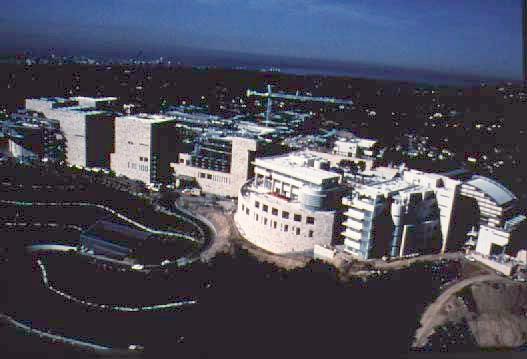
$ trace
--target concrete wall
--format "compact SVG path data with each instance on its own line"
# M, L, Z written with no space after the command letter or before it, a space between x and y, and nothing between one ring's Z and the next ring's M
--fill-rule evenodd
M497 228L492 228L488 226L482 225L480 228L478 236L476 248L476 252L480 253L484 255L490 255L492 246L494 244L502 247L508 244L510 240L510 235L511 234Z
M478 261L497 271L498 271L508 276L510 276L515 266L515 265L507 263L500 263L478 253L472 253L471 255Z
M250 192L245 195L240 194L238 198L238 208L235 217L235 221L243 236L250 242L272 253L283 254L298 252L307 252L312 255L315 244L324 245L332 244L335 231L335 211L310 211L301 207L297 202L290 202L267 195ZM306 220L308 216L314 218L314 224L308 224ZM301 221L294 221L294 214L301 215ZM289 218L285 219L282 215L285 210L289 213ZM277 215L272 214L273 207L277 209ZM264 212L264 205L268 205L268 211ZM255 201L259 201L259 209L255 205Z

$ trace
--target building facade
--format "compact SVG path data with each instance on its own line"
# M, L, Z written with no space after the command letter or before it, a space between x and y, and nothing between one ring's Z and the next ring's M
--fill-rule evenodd
M326 170L329 165L327 161L303 152L254 160L255 177L246 183L240 190L235 221L242 235L250 242L273 253L284 254L299 252L313 254L314 245L331 245L335 238L336 229L339 224L338 218L343 189L340 183L340 175Z
M453 222L453 211L461 182L440 175L425 173L413 170L403 172L402 176L388 180L371 178L366 183L360 182L353 184L352 194L342 200L347 209L344 213L346 218L343 224L347 228L341 233L344 237L344 249L351 254L363 259L378 258L387 255L396 257L412 253L424 253L432 251L445 252L450 235Z
M179 132L175 125L176 119L170 116L139 114L138 115L118 117L115 120L115 149L111 156L111 169L117 174L149 184L167 181L170 177L170 165L177 157Z
M195 145L194 152L190 153L183 153L179 154L178 162L172 163L171 166L174 172L175 178L182 177L193 178L201 188L205 192L218 195L236 197L241 187L248 179L252 177L253 169L252 161L254 160L259 150L260 146L257 140L249 138L237 137L213 137L211 138L203 138Z
M509 190L497 182L489 178L480 176L474 176L464 183L461 188L461 194L468 198L472 198L479 210L479 221L476 225L478 232L477 242L475 250L480 254L487 255L505 254L509 249L513 249L518 240L517 235L519 232L520 226L526 222L526 217L522 214L520 214L517 206L518 202L517 197Z
M65 140L66 154L66 163L82 167L100 167L109 168L110 162L110 154L113 150L114 132L114 116L112 112L96 109L98 103L97 99L87 100L90 98L82 98L82 106L77 99L49 98L41 98L37 99L27 99L25 104L26 110L42 113L47 118L54 119L58 121ZM107 104L111 100L105 98L100 103ZM94 102L96 107L91 107Z

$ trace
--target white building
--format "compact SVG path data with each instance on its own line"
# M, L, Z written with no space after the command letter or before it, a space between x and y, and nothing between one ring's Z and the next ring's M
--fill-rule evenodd
M170 165L177 156L178 131L175 125L177 120L172 116L139 114L130 116L116 117L115 122L115 149L111 156L111 169L117 174L149 184L168 179Z
M364 183L358 182L353 185L352 195L343 199L343 203L348 209L344 213L347 219L343 223L346 228L342 234L344 238L344 247L347 252L363 259L378 258L384 255L401 256L415 252L426 252L432 250L445 251L453 220L452 214L460 182L437 174L429 174L413 170L403 172L403 176L387 180L384 176L371 177Z
M259 158L254 161L255 178L246 183L241 189L238 199L238 208L235 219L239 229L247 240L268 251L281 254L302 252L312 254L315 245L328 245L333 242L337 223L336 218L343 191L340 181L340 175L326 170L330 166L327 161L305 152L296 153L266 158Z
M480 176L474 176L462 185L461 194L466 197L472 198L476 201L480 215L479 230L476 247L476 252L486 255L505 254L508 248L513 245L513 237L518 231L520 225L525 222L526 217L518 212L517 205L517 197L509 190L497 182L489 178Z
M372 157L376 156L375 147L378 141L370 139L352 138L350 139L337 140L334 144L333 153L339 155L347 157L353 157L360 158L365 156L368 157Z
M182 177L193 178L204 192L224 196L229 196L234 197L238 196L240 189L245 182L253 176L253 167L252 162L255 158L260 148L258 141L254 139L241 137L214 137L210 138L202 138L195 145L193 153L183 153L179 154L178 161L170 164L177 179Z
M66 160L68 164L84 167L109 167L109 156L113 150L114 128L114 116L110 111L96 109L103 104L108 105L115 98L105 98L101 102L94 98L78 98L78 99L50 98L26 99L25 106L27 110L43 113L45 117L57 120L66 141Z

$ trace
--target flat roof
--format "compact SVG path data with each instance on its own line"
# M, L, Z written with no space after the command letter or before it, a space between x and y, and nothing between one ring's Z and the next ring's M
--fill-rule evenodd
M78 100L80 99L93 101L98 102L102 102L115 101L119 99L116 97L95 97L79 96L78 96L70 98L73 100Z
M257 159L253 162L255 166L261 167L295 178L308 182L317 184L321 184L326 180L340 179L340 175L336 173L312 167L308 167L297 162L294 160L303 158L307 159L324 160L324 159L314 156L304 152L278 156L265 158L261 158Z
M138 240L142 241L151 237L151 234L120 224L103 220L98 221L92 226L82 233L82 234L95 237L102 240L106 240L119 245L126 247L130 240Z
M404 179L400 178L393 178L395 179L383 180L379 181L381 182L373 183L363 186L369 188L374 189L382 193L388 194L396 192L398 193L403 192L410 190L414 191L422 187L421 186L412 184L408 182L404 181Z
M499 183L487 177L479 176L473 176L471 180L470 180L465 183L480 190L486 194L494 200L500 206L517 199L517 197L508 189Z
M166 122L177 121L177 119L173 116L169 116L157 114L149 114L141 113L141 114L117 117L116 119L124 120L128 120L139 121L145 123L162 123Z
M108 112L107 111L99 110L93 108L89 108L81 106L69 106L67 107L62 107L54 109L54 110L59 111L71 111L80 112L84 113L88 115L103 114L107 114Z

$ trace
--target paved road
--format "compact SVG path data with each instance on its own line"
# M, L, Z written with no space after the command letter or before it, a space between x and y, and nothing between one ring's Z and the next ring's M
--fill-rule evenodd
M487 274L465 279L453 285L446 290L430 305L426 309L421 319L421 327L417 330L414 342L412 347L424 347L426 344L435 327L442 324L445 319L445 316L441 314L442 309L451 296L457 293L465 287L478 283L491 281L510 282L510 279L499 276L495 274Z
M70 338L59 335L53 334L36 329L31 327L8 316L0 313L0 319L29 334L37 335L42 338L45 338L54 342L59 342L77 347L98 351L102 351L106 352L111 350L111 348L91 343Z

